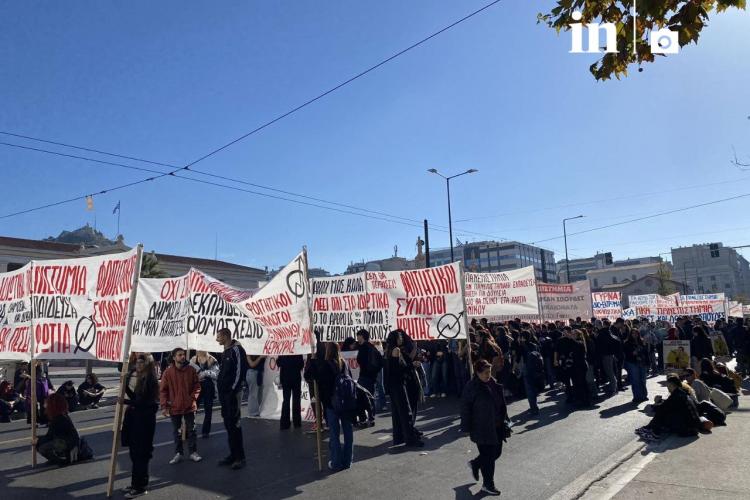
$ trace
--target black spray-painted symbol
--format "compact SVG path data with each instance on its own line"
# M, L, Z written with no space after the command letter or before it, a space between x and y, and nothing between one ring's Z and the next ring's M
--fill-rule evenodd
M464 313L462 312L457 316L451 313L448 313L444 315L439 319L437 324L438 336L447 339L454 339L458 337L462 330L462 323L461 318Z
M79 350L83 352L89 352L93 346L96 338L96 325L91 317L82 316L77 323L74 337L76 345L73 353L77 353Z
M302 263L302 259L301 257L297 259L297 268L287 274L286 279L287 287L294 297L298 299L304 297L306 289L305 277Z

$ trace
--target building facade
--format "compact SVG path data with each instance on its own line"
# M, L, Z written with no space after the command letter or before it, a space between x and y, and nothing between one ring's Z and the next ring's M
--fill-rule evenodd
M570 259L569 263L565 258L557 262L558 277L560 283L568 283L567 277L569 272L570 278L570 282L583 281L587 279L587 272L593 270L604 269L613 266L611 251L605 253L597 253L594 257L575 259Z
M746 297L750 295L750 266L747 260L733 248L725 246L721 243L708 243L704 244L697 244L687 247L673 248L671 252L675 278L685 282L698 293L724 293L731 298L741 295Z
M644 264L618 267L612 266L602 269L589 270L586 274L588 280L589 280L592 291L606 291L608 287L636 282L649 275L657 275L663 263L653 263L649 264Z
M20 268L32 260L68 259L123 252L130 249L120 237L113 245L99 246L88 246L81 244L60 243L56 242L4 237L0 237L0 272L12 271ZM213 277L233 286L252 289L257 288L262 281L266 279L266 274L264 270L254 268L217 260L172 255L168 254L154 253L160 270L171 277L184 275L193 267L200 270Z
M557 270L554 258L554 252L534 246L514 241L508 242L484 241L465 243L454 247L454 256L456 261L463 261L467 272L500 272L534 266L537 280L549 283L557 283ZM450 248L430 250L430 266L433 267L450 263Z

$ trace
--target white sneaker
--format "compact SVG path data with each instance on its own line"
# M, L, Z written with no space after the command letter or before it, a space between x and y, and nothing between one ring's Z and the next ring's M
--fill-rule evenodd
M194 462L200 462L202 459L202 457L195 452L194 452L190 454L189 458Z
M182 461L183 460L183 456L181 453L177 453L169 462L170 465L173 465L178 463Z
M447 397L447 393L442 393L441 396L443 398Z

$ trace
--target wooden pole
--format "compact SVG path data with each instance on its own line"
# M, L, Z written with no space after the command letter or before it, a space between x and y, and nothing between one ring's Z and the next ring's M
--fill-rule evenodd
M471 339L468 327L468 309L466 304L465 291L465 275L463 261L459 262L460 274L460 279L462 290L462 300L464 308L463 315L463 328L466 333L467 343L467 361L468 359L470 377L473 377L474 372L473 365L471 343Z
M136 252L136 262L129 302L129 308L126 323L126 329L123 341L122 358L122 367L118 395L115 408L115 416L113 426L113 438L111 452L109 472L107 488L107 497L112 497L114 481L117 463L116 460L119 449L120 436L123 414L123 406L121 402L125 393L125 386L129 369L130 349L132 334L133 318L138 285L140 276L143 248L143 244L138 244Z
M36 449L37 431L37 394L36 385L37 369L36 365L37 361L32 355L31 363L30 378L27 383L30 383L30 388L31 406L30 404L31 418L32 444L32 468L37 465ZM33 354L34 337L33 330L31 334L32 340L32 352Z
M317 380L313 380L313 385L315 396L316 433L317 457L319 472L323 472L322 441L322 420L320 399ZM311 297L309 293L307 293L309 319L311 332L311 343L315 342L315 348L312 348L313 355L312 362L317 362L317 343L314 331L312 308L310 303ZM308 292L310 287L307 247L303 246L304 270L305 268L304 277Z

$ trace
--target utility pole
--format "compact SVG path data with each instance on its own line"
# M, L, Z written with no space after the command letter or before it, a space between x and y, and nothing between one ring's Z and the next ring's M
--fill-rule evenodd
M425 268L431 268L430 261L430 254L429 237L428 220L424 218L424 230L425 252Z

